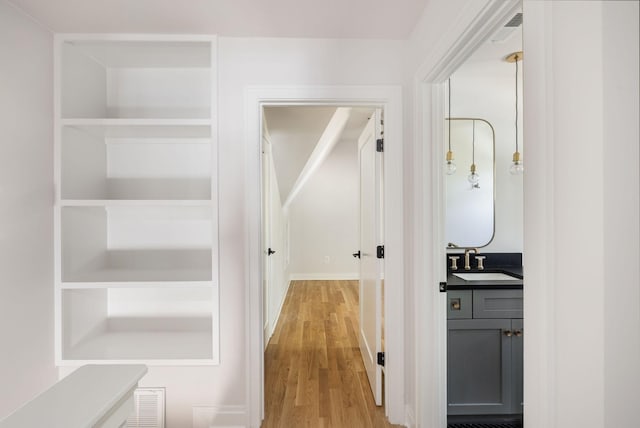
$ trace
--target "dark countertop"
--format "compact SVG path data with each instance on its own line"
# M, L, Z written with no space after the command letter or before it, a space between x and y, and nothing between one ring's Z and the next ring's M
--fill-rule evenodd
M454 271L448 268L447 283L447 290L463 290L486 289L523 289L523 269L521 263L521 255L518 254L519 258L513 259L513 257L505 258L506 254L488 254L487 261L485 261L485 270L480 270L476 269L466 270L462 267L464 263L458 263L458 269ZM515 276L514 280L486 281L467 281L452 275L455 273L503 273ZM471 257L474 262L473 267L477 266L473 256ZM510 263L520 261L520 264L516 265ZM488 265L489 260L497 262ZM505 265L500 266L501 262L505 262Z

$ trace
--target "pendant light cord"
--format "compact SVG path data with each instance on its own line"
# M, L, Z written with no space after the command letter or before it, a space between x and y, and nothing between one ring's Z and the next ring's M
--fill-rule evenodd
M475 164L475 120L472 120L472 164Z
M448 138L448 149L450 153L451 151L451 100L451 78L449 78L448 81L448 116L449 114L448 123L449 121L448 126L449 131Z
M518 152L518 58L516 54L515 63L516 68L515 85L516 85L515 90L515 103L516 101L515 110L516 113L515 118L515 131L516 133L515 138L516 152Z

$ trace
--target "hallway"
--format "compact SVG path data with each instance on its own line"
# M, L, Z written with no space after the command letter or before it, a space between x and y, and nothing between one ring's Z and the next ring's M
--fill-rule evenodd
M287 294L277 326L265 352L265 417L262 428L285 427L393 427L386 420L383 407L375 406L358 346L358 281L293 281Z

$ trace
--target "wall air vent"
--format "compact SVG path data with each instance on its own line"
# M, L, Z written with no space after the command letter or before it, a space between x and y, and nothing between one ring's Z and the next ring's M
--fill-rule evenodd
M523 19L523 13L517 13L502 27L496 31L496 32L491 38L491 42L496 43L500 43L505 41L522 25Z
M137 388L134 392L134 402L135 410L133 415L128 418L126 423L125 428L165 428L165 388Z
M504 27L518 27L522 25L523 19L523 14L521 13L517 13L511 20L504 25Z

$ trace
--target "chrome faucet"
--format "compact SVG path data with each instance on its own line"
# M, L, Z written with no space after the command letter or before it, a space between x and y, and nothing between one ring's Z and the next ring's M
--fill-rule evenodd
M465 270L469 270L471 269L470 262L470 254L472 251L475 255L479 254L479 250L476 248L465 248L464 257L464 261L465 263L464 268Z

